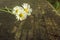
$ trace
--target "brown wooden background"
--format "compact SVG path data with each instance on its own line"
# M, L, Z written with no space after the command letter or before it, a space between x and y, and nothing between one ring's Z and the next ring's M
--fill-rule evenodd
M6 5L8 8L12 8L11 9L15 6L20 5L20 6L24 3L29 3L30 4L32 9L33 9L32 15L25 20L21 22L20 21L16 22L15 16L5 12L0 12L0 40L60 40L60 16L58 16L56 11L52 5L46 0L0 0L0 9L4 8Z

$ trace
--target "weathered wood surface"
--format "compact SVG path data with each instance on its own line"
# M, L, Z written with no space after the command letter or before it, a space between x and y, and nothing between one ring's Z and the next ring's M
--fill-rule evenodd
M8 13L2 12L0 12L0 40L60 40L60 16L58 16L55 10L50 4L48 4L50 3L45 0L0 0L0 8L4 8L6 6L10 8L12 8L17 5L23 5L21 4L26 2L30 4L33 10L32 15L29 17L24 21L20 22L21 21L17 22L16 21L15 16Z

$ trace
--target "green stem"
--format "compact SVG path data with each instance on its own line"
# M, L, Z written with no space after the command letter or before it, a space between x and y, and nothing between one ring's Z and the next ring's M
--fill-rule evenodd
M12 12L1 9L0 10L1 11L11 13L12 13Z
M7 7L5 7L5 9L9 10L13 10Z

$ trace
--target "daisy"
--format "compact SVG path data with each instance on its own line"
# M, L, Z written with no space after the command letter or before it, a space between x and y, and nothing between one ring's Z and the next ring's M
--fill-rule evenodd
M22 10L21 9L20 14L19 12L16 16L16 18L19 22L19 19L21 21L26 19L27 17L26 13Z
M23 10L23 8L19 6L17 6L13 8L12 13L15 15L19 13L20 13L21 10Z
M24 11L27 15L31 15L32 9L31 9L29 4L25 3L24 2L22 6L24 10Z

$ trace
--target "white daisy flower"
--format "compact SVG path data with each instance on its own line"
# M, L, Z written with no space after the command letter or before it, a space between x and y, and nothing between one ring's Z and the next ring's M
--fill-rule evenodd
M22 4L24 5L22 5L25 13L28 15L31 15L32 9L31 9L29 4L25 3Z
M21 10L20 13L19 12L17 16L16 14L16 19L21 21L26 19L27 17L27 16L25 12Z
M19 6L17 6L13 8L12 13L15 15L19 13L20 13L21 10L23 10L23 8Z

